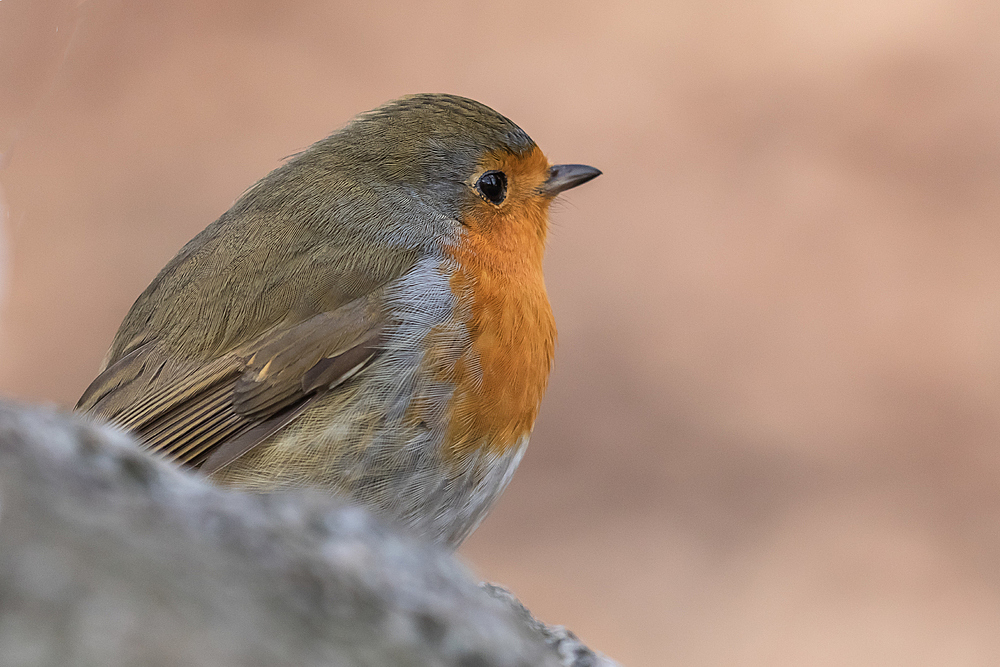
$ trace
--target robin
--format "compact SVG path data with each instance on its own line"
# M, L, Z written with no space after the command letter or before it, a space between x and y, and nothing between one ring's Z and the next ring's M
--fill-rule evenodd
M209 476L218 483L263 492L294 487L319 487L358 502L432 540L454 548L472 532L507 485L527 445L550 372L556 333L541 270L549 205L557 194L595 178L602 172L586 165L552 165L526 133L505 117L475 101L451 95L423 94L398 99L360 116L264 177L226 212L181 249L138 298L119 329L100 372L76 406L135 433L148 449Z

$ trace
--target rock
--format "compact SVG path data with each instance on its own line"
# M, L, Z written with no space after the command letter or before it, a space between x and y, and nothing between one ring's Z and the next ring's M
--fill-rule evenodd
M21 667L59 665L85 666L348 666L445 665L459 667L506 667L537 665L610 666L614 663L586 649L569 632L537 623L509 593L494 587L481 588L450 553L389 529L364 510L315 493L256 495L221 489L140 451L127 435L80 417L0 403L0 666Z

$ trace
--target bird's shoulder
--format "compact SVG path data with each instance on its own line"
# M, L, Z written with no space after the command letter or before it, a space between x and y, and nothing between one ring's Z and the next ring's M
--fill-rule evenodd
M157 339L146 341L110 365L92 382L76 408L98 415L136 434L150 450L191 466L201 466L213 459L220 465L236 458L290 421L323 392L351 378L381 353L387 318L383 287L372 291L332 311L324 311L300 320L281 322L246 343L210 359L181 355Z

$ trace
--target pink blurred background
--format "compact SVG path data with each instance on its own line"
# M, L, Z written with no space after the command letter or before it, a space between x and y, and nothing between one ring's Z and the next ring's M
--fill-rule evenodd
M504 583L546 622L566 624L586 642L628 665L1000 665L1000 14L995 3L971 0L795 2L769 1L405 3L0 0L0 202L6 202L0 336L0 395L70 407L87 386L130 303L176 250L282 159L338 128L354 114L407 92L453 92L486 102L521 125L555 161L593 163L605 176L569 194L556 210L545 270L560 333L556 367L528 455L502 502L460 552L482 577Z

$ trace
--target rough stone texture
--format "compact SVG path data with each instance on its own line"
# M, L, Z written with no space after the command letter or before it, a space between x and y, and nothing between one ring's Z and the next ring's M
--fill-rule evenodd
M550 665L598 666L615 664L591 652L564 629L541 625L507 592L492 586L479 587L452 555L389 530L364 511L315 494L260 496L223 490L140 452L125 435L79 418L40 409L0 404L0 666L22 667L48 665L96 666L161 665L275 667L283 665L452 665L459 667Z
M603 656L594 652L582 643L573 633L563 626L549 626L534 618L529 611L511 592L495 584L483 583L482 587L490 596L502 601L517 613L522 622L543 637L547 644L557 652L563 665L570 667L612 667L617 664Z

